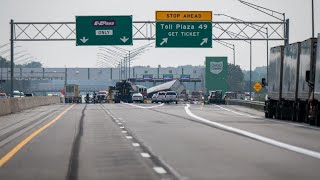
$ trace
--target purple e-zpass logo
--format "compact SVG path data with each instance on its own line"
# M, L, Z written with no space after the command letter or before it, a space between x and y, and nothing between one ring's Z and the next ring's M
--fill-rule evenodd
M115 26L116 25L116 21L114 20L94 20L93 23L94 28L95 27L99 26L100 27L111 26Z

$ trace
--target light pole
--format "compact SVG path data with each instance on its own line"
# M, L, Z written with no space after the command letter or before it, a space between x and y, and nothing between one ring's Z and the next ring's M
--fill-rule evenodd
M312 0L312 37L315 38L314 27L314 0Z
M123 59L123 62L121 61L120 65L122 69L122 65L124 68L124 75L125 79L131 78L131 62L133 61L133 57L140 55L145 52L147 48L151 47L151 44L155 43L153 42L148 44L147 44L132 50L128 50L115 46L111 46L117 50L118 51L113 50L103 47L100 48L100 50L110 54L113 56L119 57ZM121 72L121 78L122 76L122 70Z
M267 69L267 79L268 77L268 63L269 59L268 50L269 43L268 39L269 37L268 30L267 26L266 28L262 26L256 25L245 24L248 26L256 30L265 34L267 38ZM250 79L249 86L250 92L250 101L252 97L252 79L252 42L251 40L249 41L250 47ZM219 16L224 16L232 19L238 22L246 22L242 20L225 14L215 14ZM260 30L263 28L265 28L266 32ZM244 1L238 0L243 3L243 2L247 3ZM259 29L255 28L257 27L261 29ZM249 43L246 41L245 41L245 42Z
M215 41L218 43L232 50L233 50L233 64L235 65L236 64L235 51L235 45L224 41Z

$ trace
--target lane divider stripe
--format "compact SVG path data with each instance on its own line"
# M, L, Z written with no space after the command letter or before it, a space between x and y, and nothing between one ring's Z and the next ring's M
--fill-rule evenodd
M211 121L195 115L189 110L190 105L188 103L187 106L185 108L186 113L190 116L194 118L207 124L213 125L215 127L239 134L265 143L269 144L285 149L302 154L315 158L320 159L320 153L315 151L310 150L300 147L288 144L278 141L265 137L246 131L228 126L215 122Z
M163 106L165 104L163 103L162 103L159 105L152 106L146 107L133 104L127 103L121 103L123 104L130 105L131 106L140 108L145 109L149 109Z
M35 131L23 140L11 150L4 156L0 159L0 167L1 167L8 161L21 149L29 142L35 137L54 123L59 119L68 111L73 107L75 106L73 105L61 113L45 125L42 127Z

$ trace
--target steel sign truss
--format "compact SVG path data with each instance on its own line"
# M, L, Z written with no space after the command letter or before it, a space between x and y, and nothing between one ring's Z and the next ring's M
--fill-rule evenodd
M286 27L287 26L285 22L212 22L213 33L212 34L212 40L244 40L248 41L252 40L267 40L282 41L287 39L285 31ZM13 26L14 32L13 41L75 41L76 35L76 31L75 22L13 22ZM156 34L156 21L133 21L133 40L155 40ZM266 31L267 28L268 34Z

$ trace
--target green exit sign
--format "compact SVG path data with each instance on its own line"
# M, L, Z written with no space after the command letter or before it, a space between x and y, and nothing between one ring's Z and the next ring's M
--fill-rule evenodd
M76 46L102 45L132 45L133 41L132 40L132 16L76 16Z
M156 22L156 47L174 47L207 48L212 48L212 22Z

